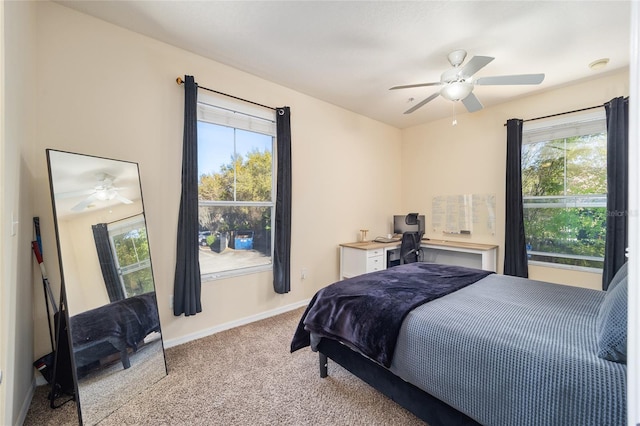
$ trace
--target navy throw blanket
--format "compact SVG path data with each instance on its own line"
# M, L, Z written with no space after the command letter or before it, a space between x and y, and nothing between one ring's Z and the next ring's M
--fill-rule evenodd
M455 266L419 262L397 266L384 270L358 276L334 283L318 291L310 302L299 323L291 344L291 352L310 345L310 332L325 337L346 343L368 357L388 368L391 363L399 330L408 312L420 305L453 292L485 277L494 272Z

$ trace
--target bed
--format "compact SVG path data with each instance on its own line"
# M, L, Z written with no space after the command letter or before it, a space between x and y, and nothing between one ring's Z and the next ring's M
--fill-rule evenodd
M155 292L151 292L118 301L75 315L70 318L73 353L77 369L92 365L104 358L118 353L124 369L130 368L129 349L137 351L138 347L150 333L160 331Z
M292 340L291 352L309 346L320 354L320 376L327 376L327 359L332 359L433 426L442 425L577 425L584 426L623 425L626 421L626 266L619 271L606 292L500 275L473 269L423 263L403 265L337 282L321 290L314 296L302 317ZM401 305L398 311L388 305Z

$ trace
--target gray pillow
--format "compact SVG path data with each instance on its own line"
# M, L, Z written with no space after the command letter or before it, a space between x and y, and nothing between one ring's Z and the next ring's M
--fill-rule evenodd
M626 364L627 355L627 279L626 277L616 283L613 289L609 288L599 309L597 320L596 328L598 348L598 356L607 360Z
M623 279L627 277L628 271L628 262L625 262L616 273L609 284L607 291L612 291L622 280Z

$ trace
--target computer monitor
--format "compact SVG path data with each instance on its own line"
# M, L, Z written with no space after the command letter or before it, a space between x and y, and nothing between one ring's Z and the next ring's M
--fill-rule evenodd
M405 232L414 232L418 231L424 233L425 231L425 215L418 215L419 223L419 229L417 225L407 225L405 219L406 221L406 215L394 215L393 220L393 230L394 234L402 234Z

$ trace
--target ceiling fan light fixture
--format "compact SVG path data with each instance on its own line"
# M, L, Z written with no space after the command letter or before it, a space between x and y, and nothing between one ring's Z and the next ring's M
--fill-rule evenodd
M100 189L102 190L98 190L95 194L96 199L100 200L101 201L105 201L114 199L116 197L117 193L114 189Z
M461 81L459 82L454 82L444 85L439 94L450 101L458 101L464 99L472 92L473 88L473 84Z

